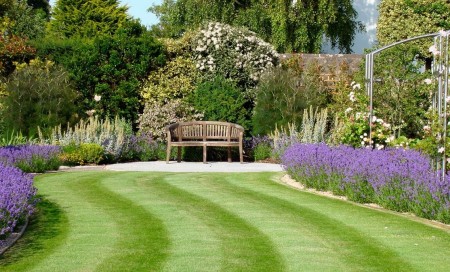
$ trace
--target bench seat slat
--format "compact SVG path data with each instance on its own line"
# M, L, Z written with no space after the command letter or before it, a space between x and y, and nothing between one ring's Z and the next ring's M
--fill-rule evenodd
M180 152L180 148L183 146L203 146L203 160L206 164L206 149L208 146L223 147L228 147L228 161L231 162L231 147L239 147L240 158L240 162L243 163L243 135L244 131L243 127L232 123L212 121L194 121L190 122L184 122L176 123L166 126L167 140L167 153L166 162L169 162L171 147L176 146L178 147L178 161L181 161Z

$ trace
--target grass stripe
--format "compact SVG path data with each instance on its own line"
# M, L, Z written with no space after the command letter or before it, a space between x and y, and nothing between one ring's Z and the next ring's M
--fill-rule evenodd
M144 190L156 194L178 210L181 210L196 218L213 231L215 235L219 238L220 246L220 270L227 271L259 271L267 269L270 271L279 271L283 270L283 264L279 255L270 240L257 229L248 224L246 221L224 210L218 205L212 203L199 196L196 196L174 187L167 183L166 179L172 175L166 175L157 178L143 179L139 181L137 190ZM208 258L209 254L203 257ZM215 255L211 251L210 254Z
M46 180L42 184L40 176L36 183L39 189L51 195L48 199L58 202L69 219L69 234L62 244L51 253L43 257L38 253L28 256L29 260L45 259L23 270L28 271L98 271L159 270L164 261L169 243L164 227L159 220L135 204L112 193L98 185L105 173L68 173L49 175L41 178ZM12 271L21 271L12 266Z
M335 226L348 229L347 235L353 235L353 230L361 237L367 237L370 244L378 246L382 252L390 252L389 256L395 256L394 263L388 266L392 269L397 261L405 263L419 271L448 271L450 264L442 261L450 252L446 250L437 250L430 254L426 254L425 259L423 252L427 248L435 249L437 248L446 249L450 248L450 231L440 229L406 218L401 218L398 214L386 211L382 212L339 200L326 198L309 193L300 192L273 182L266 182L270 180L263 174L247 182L242 182L243 179L227 178L227 182L237 187L236 191L243 193L247 191L256 192L260 198L260 194L271 195L276 194L278 198L300 206L310 208L313 212L329 218L335 221ZM267 175L273 179L279 180L279 176L268 173ZM384 258L379 258L382 266L386 264ZM408 268L402 265L401 269ZM377 258L373 257L374 262Z

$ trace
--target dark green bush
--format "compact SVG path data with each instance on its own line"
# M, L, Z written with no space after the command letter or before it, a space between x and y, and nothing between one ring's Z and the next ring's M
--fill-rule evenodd
M140 102L140 89L149 72L155 69L163 63L165 58L162 44L155 40L144 27L133 21L125 24L112 36L98 36L92 41L78 40L52 43L47 41L37 46L38 54L47 53L49 58L63 65L69 72L70 76L81 95L77 101L80 116L85 116L87 111L95 110L97 115L104 119L107 117L112 118L116 116L123 117L135 124L142 106ZM99 101L94 100L94 96L101 97Z
M215 121L224 121L238 124L244 127L248 132L251 126L250 117L251 116L252 104L234 84L222 77L217 77L210 81L206 81L200 84L199 85L190 98L190 100L196 110L201 111L204 115L204 120Z

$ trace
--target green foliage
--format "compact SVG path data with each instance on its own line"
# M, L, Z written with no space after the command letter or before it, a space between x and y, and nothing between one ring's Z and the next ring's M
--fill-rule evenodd
M272 147L267 143L260 143L254 148L253 153L253 154L255 161L259 161L269 159L272 155Z
M43 143L49 143L53 145L59 145L64 146L73 145L78 146L84 143L93 143L103 147L105 158L112 161L117 160L121 155L121 153L126 137L132 133L130 124L122 118L122 119L116 116L115 119L108 119L102 120L97 116L84 120L80 120L73 128L68 126L66 130L62 130L61 125L59 125L53 128L49 137L39 134L40 140Z
M310 106L317 107L324 107L328 101L329 91L327 86L320 77L322 68L316 63L312 63L305 68L300 58L294 56L284 66L275 68L271 72L264 75L257 87L256 103L252 120L254 129L253 130L254 134L266 135L275 129L276 125L282 127L290 123L300 124L301 123L304 110Z
M250 120L252 104L236 86L231 82L222 77L218 76L211 81L205 81L200 84L192 95L190 100L195 109L203 113L204 115L204 120L217 121L224 121L238 124L244 127L248 131L251 125Z
M221 76L234 82L236 86L247 93L246 96L253 97L252 90L259 80L264 71L278 64L278 55L273 46L256 37L256 34L243 28L238 28L223 24L211 22L204 26L198 33L193 42L193 54L196 61L196 66L201 72L203 77L209 80L213 80L216 76Z
M0 32L27 38L32 39L43 36L45 31L45 27L47 20L47 15L44 10L36 10L29 6L25 0L12 0L4 11L5 12L0 12Z
M78 145L72 144L63 147L63 152L60 157L63 163L64 164L72 166L73 165L98 164L102 160L104 155L104 151L102 147L98 144L94 143L82 143Z
M24 136L23 135L20 131L18 132L12 130L10 131L3 131L3 132L0 136L0 146L13 146L29 144L34 142L35 138L30 137L28 138Z
M445 0L407 0L403 1L393 0L382 0L379 6L379 18L377 26L377 41L383 46L404 39L425 34L437 32L442 29L450 29L450 22L448 19L450 15L450 3ZM421 57L432 57L428 49L432 42L431 40L427 41L422 40L414 43L418 48Z
M150 132L156 139L165 139L165 126L178 122L200 120L203 118L203 114L199 114L193 107L188 105L187 103L179 99L175 99L164 102L150 102L146 103L143 113L140 116L138 121L139 127L139 131L142 133L146 133Z
M150 10L156 14L160 20L159 26L154 29L161 35L168 37L180 37L185 31L196 28L206 21L216 21L237 26L244 26L255 32L265 40L275 45L279 52L319 52L324 36L330 40L333 47L337 46L341 52L349 53L355 33L363 28L361 23L356 21L357 14L352 5L352 0L322 0L314 1L300 0L296 1L286 0L269 1L265 0L249 1L214 1L192 0L165 0L159 5L154 5Z
M80 37L93 38L103 34L110 35L114 34L117 30L120 27L128 20L127 15L127 7L123 6L119 6L119 0L92 0L88 1L80 0L58 0L52 12L52 19L49 25L49 30L50 34L61 38Z
M141 110L140 95L140 89L149 72L155 69L164 62L164 54L162 45L149 35L145 28L137 22L129 22L122 27L118 29L114 36L99 36L89 43L78 39L72 42L58 42L54 43L48 42L43 45L42 51L50 53L49 57L62 64L69 71L70 76L81 95L76 102L81 116L91 113L93 109L101 118L113 118L117 115L125 118L134 124ZM96 95L101 97L100 101L93 100Z
M7 78L6 86L7 95L2 100L4 108L2 114L5 127L9 130L19 131L26 135L31 135L36 134L38 126L45 130L53 127L61 123L67 123L74 120L75 106L73 102L76 99L77 95L72 86L64 69L57 65L49 61L41 61L36 59L27 64L23 64L17 67L16 71Z
M141 92L144 102L162 102L174 99L180 99L185 97L192 93L196 86L196 82L198 77L198 72L193 61L190 58L176 57L164 66L155 71L151 72Z

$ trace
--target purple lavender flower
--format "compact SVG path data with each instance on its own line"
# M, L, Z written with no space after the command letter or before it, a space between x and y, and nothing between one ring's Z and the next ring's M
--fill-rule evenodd
M360 202L374 202L392 210L413 212L420 216L441 221L446 223L450 223L450 176L446 175L445 179L441 180L432 166L429 157L417 151L412 150L396 149L375 150L369 149L357 149L343 145L335 147L330 147L324 144L294 144L286 149L281 158L283 167L295 178L307 186L322 190L329 190L342 195L346 195L349 199Z
M49 170L54 170L58 168L60 164L59 155L61 151L60 147L56 146L46 145L21 145L17 146L8 146L0 148L0 162L10 166L15 166L19 168L25 172L43 172Z
M34 198L37 190L34 188L32 176L24 173L16 167L6 166L0 163L0 238L5 237L12 232L18 223L22 221L32 213L34 209Z

